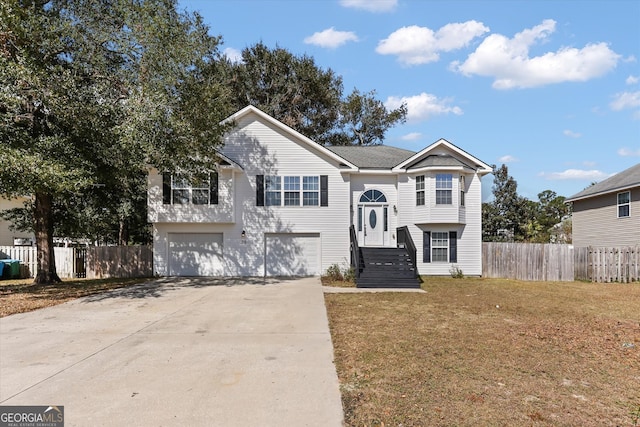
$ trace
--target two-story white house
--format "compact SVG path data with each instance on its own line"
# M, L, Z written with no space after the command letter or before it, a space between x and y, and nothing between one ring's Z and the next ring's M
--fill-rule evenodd
M481 176L492 172L492 167L442 138L419 152L385 146L323 147L251 105L229 117L237 126L225 136L216 172L194 179L150 170L148 191L149 221L153 223L154 253L154 273L164 276L268 276L321 275L333 264L348 265L352 259L351 248L394 248L398 246L398 231L403 233L401 246L405 246L406 229L416 249L415 267L421 275L449 275L452 266L457 266L467 275L481 275Z

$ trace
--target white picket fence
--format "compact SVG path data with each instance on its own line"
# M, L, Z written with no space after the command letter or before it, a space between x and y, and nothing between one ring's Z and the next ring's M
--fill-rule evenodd
M21 277L34 277L37 270L37 252L35 247L26 247L0 246L0 259L16 259L21 261ZM75 257L74 248L55 247L54 249L56 264L56 270L60 278L75 278L76 274L74 262Z

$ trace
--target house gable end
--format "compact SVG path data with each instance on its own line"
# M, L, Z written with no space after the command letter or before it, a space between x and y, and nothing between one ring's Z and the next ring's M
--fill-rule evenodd
M453 168L470 169L476 172L481 176L492 172L494 168L444 139L440 139L393 168L393 172L398 172L409 171L409 169L417 169L421 167ZM430 156L442 156L442 159L449 155L450 161L448 162L426 160Z

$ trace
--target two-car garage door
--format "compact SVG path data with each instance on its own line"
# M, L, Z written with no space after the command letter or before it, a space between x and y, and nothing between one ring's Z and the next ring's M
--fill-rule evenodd
M277 233L265 234L264 247L265 271L241 271L235 272L225 271L223 257L223 233L168 233L169 248L168 253L168 276L214 276L237 275L261 276L265 274L269 276L297 276L320 275L320 235L316 233ZM261 257L260 252L256 251L255 257Z

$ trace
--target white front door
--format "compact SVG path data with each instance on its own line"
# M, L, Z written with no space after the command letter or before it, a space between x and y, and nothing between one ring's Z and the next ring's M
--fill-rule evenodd
M383 206L371 206L365 205L363 211L364 239L364 246L384 246L384 223Z

